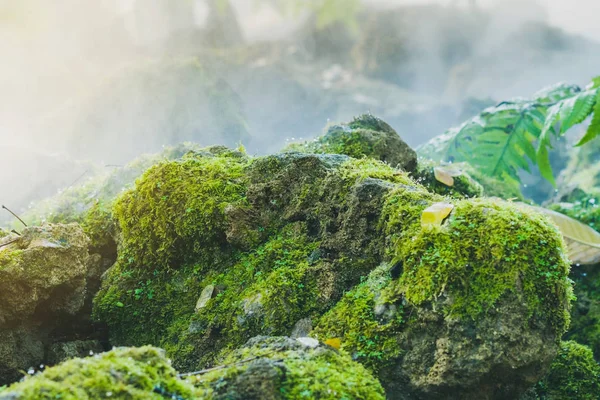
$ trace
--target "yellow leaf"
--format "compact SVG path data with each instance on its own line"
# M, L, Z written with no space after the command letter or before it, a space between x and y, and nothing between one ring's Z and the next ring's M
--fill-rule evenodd
M579 264L588 265L600 263L600 233L588 226L572 218L560 213L540 207L532 206L523 204L524 206L535 210L549 217L558 227L568 247L570 261L574 264Z
M441 225L445 218L453 211L454 205L447 203L439 202L441 203L435 203L423 211L421 218L421 224L424 228L426 226Z
M341 346L341 342L340 338L332 338L325 340L325 342L324 343L334 348L339 350Z
M454 180L453 176L444 169L441 167L434 167L434 176L436 180L450 187L454 186Z

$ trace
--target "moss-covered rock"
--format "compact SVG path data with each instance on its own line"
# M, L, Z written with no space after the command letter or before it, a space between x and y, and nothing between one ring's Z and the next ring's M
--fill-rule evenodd
M596 359L600 361L600 289L599 285L600 279L600 272L597 265L590 266L575 266L572 271L571 277L575 283L575 292L577 299L572 310L571 323L568 331L565 335L565 339L572 340L590 347Z
M369 114L365 114L355 118L351 123L331 126L324 135L312 141L289 145L287 150L317 153L342 154L357 158L367 157L382 161L409 172L413 172L417 165L416 152L403 141L395 130L382 120Z
M225 151L215 155L190 155L182 160L161 163L148 170L134 188L119 198L114 213L121 228L122 237L118 263L108 271L95 301L95 317L108 324L113 345L159 345L165 348L179 370L188 371L214 366L221 357L256 335L287 336L302 326L315 326L319 339L339 338L344 349L379 376L389 398L476 398L482 393L489 396L516 396L537 381L556 353L559 338L567 327L570 289L561 235L543 218L504 202L487 200L453 200L454 210L441 227L421 227L421 214L429 205L449 199L429 192L402 171L370 158L355 159L342 155L287 153L266 157L250 158ZM498 375L504 379L490 383Z
M381 261L383 250L378 239L383 233L377 225L384 196L394 183L411 183L404 173L372 160L353 160L344 156L289 154L252 160L224 156L213 158L194 157L184 161L161 164L150 170L138 183L138 188L123 197L129 208L115 213L125 225L120 260L108 273L102 289L96 298L96 316L109 324L113 343L132 345L152 343L165 347L172 355L178 368L191 369L212 364L219 350L236 348L257 334L289 335L298 320L320 314ZM154 251L166 241L187 250L169 253ZM159 219L173 214L178 215L181 221L172 228ZM213 289L201 308L196 307L203 291L212 285ZM163 216L159 218L149 215L148 205L156 205ZM156 190L156 177L163 177L169 171L170 180L161 180L162 190ZM185 212L191 203L198 205L193 212ZM168 238L152 240L157 232ZM188 234L182 227L187 225L195 229ZM170 254L183 254L187 257L171 258Z
M538 399L543 400L560 400L564 399L581 400L596 400L600 394L600 366L594 359L591 350L585 346L573 341L567 341L561 343L560 349L557 356L552 363L549 371L542 381L537 384L534 391Z
M600 360L600 271L597 265L575 265L572 270L570 276L574 282L575 294L577 299L572 310L570 327L564 338L589 346L593 352L596 360ZM573 202L552 204L549 208L574 218L588 225L599 232L600 229L600 209L597 205L600 200L600 197L591 196L583 192L576 191L563 199Z
M0 392L0 400L23 400L56 399L75 400L115 398L120 399L189 399L196 398L194 387L179 378L162 350L148 346L140 348L118 348L106 353L95 355L91 357L74 359L54 367L48 368L42 373L27 377L21 382L15 384Z
M563 251L562 239L554 227L541 216L529 215L504 203L487 200L457 201L450 217L441 227L421 228L417 213L429 204L426 194L421 196L399 189L389 197L386 209L393 262L372 272L368 280L347 293L342 300L317 322L315 334L320 339L336 337L341 339L342 348L377 372L389 398L508 398L518 395L535 382L556 353L556 343L568 326L571 289L567 279L569 267Z
M172 367L163 350L148 346L137 348L116 348L111 351L84 358L76 358L26 377L20 382L6 388L0 388L0 400L74 399L103 399L107 398L128 399L233 399L245 400L318 398L323 399L384 399L383 389L377 379L361 365L351 360L349 356L311 338L290 339L285 337L256 337L221 360L222 365L195 373L179 375Z
M238 400L295 399L307 398L316 399L385 399L383 389L378 381L361 365L351 360L349 356L309 338L290 339L285 337L257 337L252 339L241 348L224 358L223 363L224 367L189 379L198 389L198 394L201 398Z
M456 198L466 198L481 197L484 193L483 187L476 181L463 169L470 168L463 164L459 164L451 166L441 166L437 163L423 159L421 159L416 170L413 175L415 180L427 188L431 192ZM446 172L452 179L452 185L449 185L437 179L435 173L435 168L441 168L451 172Z
M86 287L86 279L89 267L88 240L79 226L75 224L69 225L48 225L25 228L20 237L13 235L3 238L2 243L8 243L13 240L12 244L0 248L0 355L0 383L7 383L19 377L20 371L44 362L44 349L53 339L53 332L72 319L77 319L78 314L84 306Z

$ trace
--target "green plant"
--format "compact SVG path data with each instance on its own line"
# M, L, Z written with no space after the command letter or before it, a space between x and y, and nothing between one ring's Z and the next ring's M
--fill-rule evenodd
M451 129L442 135L433 139L418 150L421 155L438 161L461 162L468 162L484 175L494 177L509 183L516 187L520 184L519 173L521 169L529 171L531 163L538 166L542 176L555 185L553 174L549 159L549 151L552 137L558 137L565 134L568 130L593 115L592 121L584 137L578 142L577 147L587 143L600 135L600 77L596 77L584 90L574 85L558 84L542 90L529 99L520 98L504 102L485 110L459 127Z

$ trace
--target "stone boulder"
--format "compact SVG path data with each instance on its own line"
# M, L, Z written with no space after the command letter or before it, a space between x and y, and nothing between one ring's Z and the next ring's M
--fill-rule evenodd
M0 400L36 400L41 398L56 399L103 399L110 398L140 400L152 399L156 400L168 398L177 399L195 399L193 387L176 376L176 372L162 350L148 346L140 348L117 348L109 352L85 358L77 358L47 369L43 372L27 377L21 382L0 391Z
M187 372L215 366L228 350L238 348L257 335L288 336L299 331L325 342L331 339L379 378L389 399L442 399L517 398L542 377L558 351L558 342L568 323L571 288L568 278L569 265L559 231L542 216L500 200L482 199L452 199L431 193L410 178L409 173L378 160L327 154L286 153L256 158L226 152L212 155L196 154L152 167L115 205L114 216L122 232L118 261L106 274L94 302L96 318L107 323L113 345L141 345L149 343L165 348L176 368ZM434 225L421 223L422 216L435 203L450 203L451 213ZM379 130L386 127L375 120Z
M342 154L357 158L367 157L385 162L408 172L414 172L417 166L417 153L401 139L397 132L389 124L370 114L365 114L355 118L351 123L331 126L324 135L314 140L303 143L289 145L287 150L326 154Z
M64 322L76 318L84 306L86 291L86 280L89 260L88 249L89 240L77 224L69 225L48 225L25 228L19 237L14 234L4 237L0 244L14 242L6 246L0 248L0 353L0 383L7 383L21 376L20 371L44 363L45 349L56 329L64 330Z
M221 367L192 377L191 382L198 387L200 398L208 398L218 400L267 400L309 398L316 399L385 399L383 389L377 379L361 365L351 360L349 356L338 351L334 348L323 344L312 338L304 337L293 339L285 337L257 337L250 340L242 347L223 359Z

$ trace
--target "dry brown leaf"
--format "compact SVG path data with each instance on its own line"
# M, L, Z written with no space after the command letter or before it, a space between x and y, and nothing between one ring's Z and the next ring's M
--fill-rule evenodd
M563 214L540 207L527 205L525 206L534 209L550 218L558 227L568 247L570 261L574 264L590 265L600 263L600 233L591 228L591 227Z

